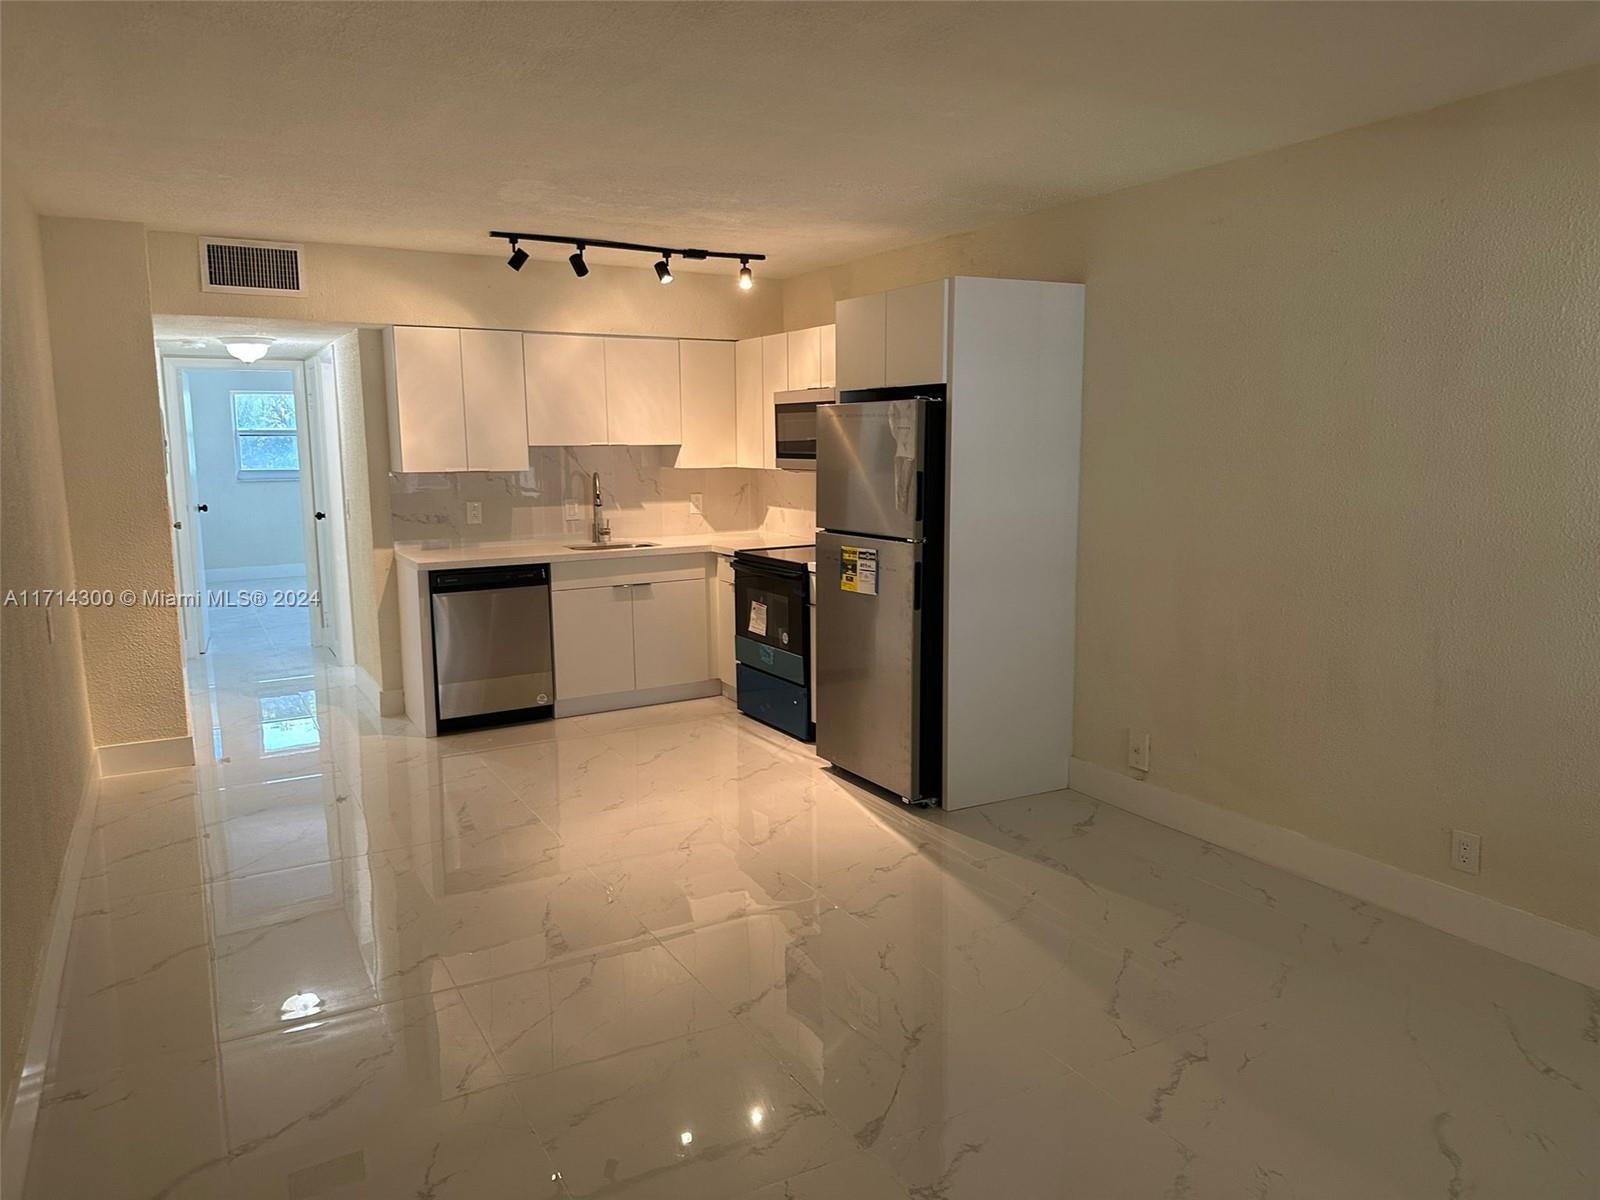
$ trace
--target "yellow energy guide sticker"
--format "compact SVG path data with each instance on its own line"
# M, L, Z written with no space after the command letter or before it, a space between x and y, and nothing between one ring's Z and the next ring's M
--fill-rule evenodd
M876 549L847 546L842 546L841 554L840 590L867 595L878 595L877 575L878 571L878 553Z

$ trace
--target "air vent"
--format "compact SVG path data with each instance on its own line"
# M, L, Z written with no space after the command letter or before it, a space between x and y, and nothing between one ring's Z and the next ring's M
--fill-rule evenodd
M205 291L304 296L301 269L301 247L295 244L202 238L200 244L201 289Z

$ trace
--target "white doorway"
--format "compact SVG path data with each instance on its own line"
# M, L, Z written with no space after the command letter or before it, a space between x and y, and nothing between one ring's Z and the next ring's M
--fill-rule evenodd
M247 364L228 359L164 357L162 387L179 590L194 600L181 606L186 655L202 656L226 639L237 649L284 649L306 645L326 647L335 657L348 662L348 640L341 646L337 615L342 605L348 625L348 585L329 519L343 532L344 503L337 464L337 408L330 400L314 401L312 376L322 383L320 365L296 360L268 360ZM324 586L330 581L341 600L324 604Z

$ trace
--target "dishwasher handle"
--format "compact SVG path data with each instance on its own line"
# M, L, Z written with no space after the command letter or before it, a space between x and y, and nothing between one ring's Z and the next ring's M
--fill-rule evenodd
M449 571L434 571L429 573L429 594L529 586L547 586L549 582L549 564L528 564L508 567L483 568Z

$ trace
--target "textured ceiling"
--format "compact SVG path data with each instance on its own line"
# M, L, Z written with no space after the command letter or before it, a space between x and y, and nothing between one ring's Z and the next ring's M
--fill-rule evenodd
M265 319L240 320L235 318L157 316L153 320L156 346L162 353L183 357L230 359L228 352L219 339L231 336L268 336L276 339L266 357L270 359L306 359L349 331L351 327L323 326L299 322Z
M771 273L783 276L1431 106L1600 60L1600 5L1516 3L733 4L8 4L4 5L4 147L45 213L135 220L180 231L489 253L491 226L768 252Z

